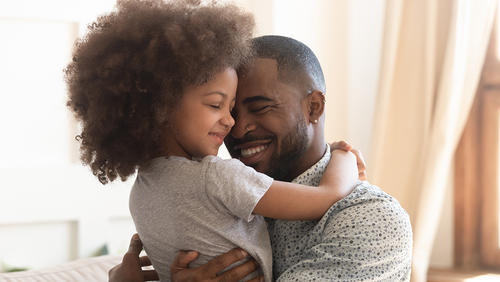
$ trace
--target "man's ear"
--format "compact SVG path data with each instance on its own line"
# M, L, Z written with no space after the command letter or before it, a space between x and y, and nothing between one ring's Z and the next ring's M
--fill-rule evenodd
M325 102L325 97L324 95L321 91L315 90L308 95L309 117L309 122L312 123L317 123L324 112Z

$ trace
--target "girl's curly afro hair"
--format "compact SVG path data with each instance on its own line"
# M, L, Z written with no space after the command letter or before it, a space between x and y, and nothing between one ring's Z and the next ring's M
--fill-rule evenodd
M163 141L167 120L167 112L172 109L182 96L183 89L189 85L199 85L209 80L217 73L229 67L236 69L244 63L251 55L250 41L254 25L253 17L233 5L216 3L204 4L199 1L119 0L115 11L100 17L88 27L88 34L76 43L72 61L64 71L69 90L68 106L82 125L82 133L76 137L81 143L81 160L90 167L101 183L105 184L119 176L123 181L149 160L160 155L164 148Z

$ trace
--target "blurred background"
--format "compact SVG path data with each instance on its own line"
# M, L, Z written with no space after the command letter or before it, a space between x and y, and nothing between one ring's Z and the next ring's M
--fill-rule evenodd
M414 231L414 256L413 281L425 281L429 267L433 274L500 270L499 194L498 183L499 167L500 72L496 39L497 0L310 0L239 0L233 2L254 14L257 25L256 35L275 34L293 37L311 47L321 62L327 82L326 141L347 140L365 154L369 181L397 198L410 215ZM74 40L85 34L86 26L99 15L113 9L115 0L19 0L0 2L0 272L20 268L36 269L100 254L123 254L135 229L128 210L128 194L134 178L104 186L79 162L78 144L74 139L79 127L65 106L66 92L62 70L70 60ZM228 157L227 151L221 149L220 156Z

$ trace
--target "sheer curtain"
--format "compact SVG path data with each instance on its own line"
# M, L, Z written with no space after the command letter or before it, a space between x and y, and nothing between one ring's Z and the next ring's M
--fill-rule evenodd
M372 170L371 181L399 199L402 205L410 213L414 234L414 244L412 274L412 281L425 281L429 260L443 202L446 183L455 149L464 126L477 86L493 22L496 0L471 1L467 0L388 0L386 6L381 72L375 116L373 146L371 150Z

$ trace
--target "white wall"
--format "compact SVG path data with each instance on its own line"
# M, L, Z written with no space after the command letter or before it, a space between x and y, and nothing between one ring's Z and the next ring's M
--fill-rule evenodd
M330 141L346 138L349 126L348 117L348 101L345 95L348 91L349 64L348 49L349 45L348 26L348 1L309 1L310 5L304 5L304 1L296 0L291 1L283 0L275 0L274 4L273 25L273 33L294 38L308 45L318 57L324 72L326 83L326 139Z
M66 93L62 70L70 60L73 42L89 20L113 6L114 1L69 1L65 0L39 1L1 1L0 4L0 107L0 180L0 253L0 269L12 267L25 267L36 268L55 264L81 257L88 257L106 243L111 253L123 253L134 228L128 213L128 191L131 183L118 183L109 187L102 187L88 169L81 166L77 159L76 126L65 106Z

